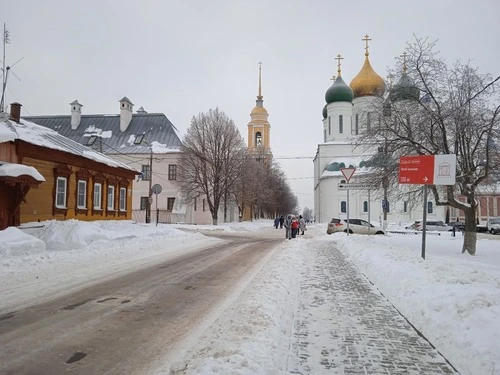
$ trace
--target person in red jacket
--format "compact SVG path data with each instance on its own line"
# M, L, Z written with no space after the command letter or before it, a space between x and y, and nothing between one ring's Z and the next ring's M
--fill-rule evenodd
M296 217L297 216L292 216L292 221L291 225L292 233L292 238L296 238L296 236L298 232L299 226L299 222Z

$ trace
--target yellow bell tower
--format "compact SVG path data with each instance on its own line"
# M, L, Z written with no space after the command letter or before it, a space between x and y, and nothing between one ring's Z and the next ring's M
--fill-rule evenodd
M270 125L268 121L268 111L263 107L262 85L261 86L262 79L261 68L263 63L259 63L258 97L257 95L256 105L253 109L250 115L251 119L248 125L248 148L252 153L261 154L271 154L270 143Z

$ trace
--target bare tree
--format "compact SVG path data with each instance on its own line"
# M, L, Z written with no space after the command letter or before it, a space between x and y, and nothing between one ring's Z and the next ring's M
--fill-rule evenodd
M314 216L313 214L313 210L307 207L304 207L302 215L305 221L308 222L312 221Z
M205 195L212 216L213 224L216 225L218 221L218 211L222 202L226 203L231 193L231 189L235 188L244 161L245 145L241 136L233 121L223 112L217 108L206 113L201 113L197 116L193 117L189 128L183 140L182 152L178 162L179 176L179 181L188 199L193 199L201 195Z
M480 74L478 70L469 63L458 62L450 68L435 52L436 44L425 39L415 38L414 42L408 44L408 60L404 62L403 70L409 79L404 85L394 86L383 108L379 108L380 120L379 128L373 130L371 135L385 148L383 153L390 156L393 161L404 155L456 154L457 160L456 184L451 186L429 186L438 206L450 206L464 211L466 226L462 251L474 255L476 251L476 213L478 205L477 196L478 187L490 183L492 179L492 173L500 167L497 146L500 123L500 101L498 87L500 77L493 78L486 74ZM398 176L392 173L392 182ZM465 201L460 200L459 196L465 197ZM385 165L392 165L386 161Z

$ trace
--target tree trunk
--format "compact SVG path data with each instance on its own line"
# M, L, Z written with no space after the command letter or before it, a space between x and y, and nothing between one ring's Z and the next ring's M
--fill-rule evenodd
M464 240L463 244L462 253L468 252L471 255L475 255L476 251L477 235L477 230L475 212L475 208L469 208L464 210L465 218L465 227Z

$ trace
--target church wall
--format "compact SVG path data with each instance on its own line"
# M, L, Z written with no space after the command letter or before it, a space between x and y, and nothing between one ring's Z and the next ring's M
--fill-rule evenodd
M326 126L323 128L326 129L326 141L330 141L334 140L345 139L350 136L351 123L352 113L352 104L349 102L335 102L327 105L327 113ZM342 115L343 119L343 132L339 134L339 116ZM328 125L331 124L331 132L328 132Z

